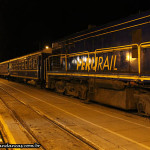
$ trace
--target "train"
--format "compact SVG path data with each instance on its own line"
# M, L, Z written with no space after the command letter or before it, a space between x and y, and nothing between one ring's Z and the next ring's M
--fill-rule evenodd
M107 105L126 110L137 110L139 114L150 116L150 44L150 11L136 15L98 27L94 27L71 35L53 42L50 48L6 61L0 63L0 76L27 81L32 80L46 88L55 90L60 93L77 97L86 102L90 100L98 102Z

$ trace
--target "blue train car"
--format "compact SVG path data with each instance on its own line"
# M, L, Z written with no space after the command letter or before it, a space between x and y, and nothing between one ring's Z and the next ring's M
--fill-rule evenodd
M31 81L35 81L36 84L44 85L45 83L45 58L49 56L51 52L51 49L49 49L47 50L40 51L23 56L13 59L0 63L0 75L4 77L11 78L27 82L33 80Z
M24 56L9 60L9 76L14 78L21 79L26 80L24 81L34 80L38 84L44 83L45 77L45 67L44 62L45 58L49 55L49 51L48 53L42 52L44 51L40 51L38 52L32 53Z
M68 95L73 95L78 97L82 99L90 99L105 104L129 110L130 109L138 109L139 112L142 113L150 114L150 97L148 91L150 87L150 63L149 59L150 55L150 12L145 12L147 13L140 14L136 16L132 16L123 20L114 22L103 26L80 32L58 41L54 42L52 46L53 52L51 56L46 59L46 66L47 70L46 75L46 87L48 88L55 89L59 92L64 93L64 92Z

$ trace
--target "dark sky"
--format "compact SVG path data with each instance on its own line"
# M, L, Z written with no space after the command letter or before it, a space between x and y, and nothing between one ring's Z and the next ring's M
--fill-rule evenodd
M53 41L73 33L81 31L87 29L88 25L91 24L99 26L116 20L122 19L131 15L148 10L150 11L149 4L132 0L109 1L105 0L106 1L93 0L87 1L75 1L71 0L68 2L56 0L55 1L49 0L50 1L38 0L0 0L0 61L8 60L9 59L23 55L36 51L42 48L45 43L49 43Z

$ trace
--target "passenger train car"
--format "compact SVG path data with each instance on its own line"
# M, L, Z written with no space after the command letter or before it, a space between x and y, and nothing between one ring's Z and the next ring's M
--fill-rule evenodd
M51 53L51 49L46 50L40 51L23 56L0 63L0 75L5 77L13 79L24 80L26 82L30 80L32 80L36 81L37 84L39 84L43 85L44 83L45 77L45 73L46 73L44 69L45 69L44 61L47 56Z
M52 52L42 57L40 51L37 56L33 54L0 63L0 67L6 69L6 71L0 68L0 74L7 76L26 79L31 79L40 81L41 83L45 83L45 88L54 89L58 92L78 97L84 101L91 100L123 109L128 110L137 109L139 113L143 113L150 116L150 95L149 91L150 87L150 59L149 61L150 53L150 12L147 12L134 16L99 27L92 28L72 35L63 39L53 42L52 47ZM36 67L32 66L30 70L30 56L32 60L31 62L34 64L34 58L37 58L37 63ZM7 66L8 68L8 74L7 72Z

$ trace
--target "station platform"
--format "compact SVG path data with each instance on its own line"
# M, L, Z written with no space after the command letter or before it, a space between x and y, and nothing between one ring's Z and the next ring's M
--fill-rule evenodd
M80 149L86 150L90 149L115 150L150 150L150 118L146 117L142 117L135 114L94 103L87 104L81 103L79 99L72 97L65 96L48 90L43 89L39 89L35 87L23 84L21 84L1 79L0 80L0 121L4 132L9 143L14 144L32 144L36 143L41 144L41 147L36 149L44 149L48 150L55 149L61 149L65 150L70 149L76 150Z

